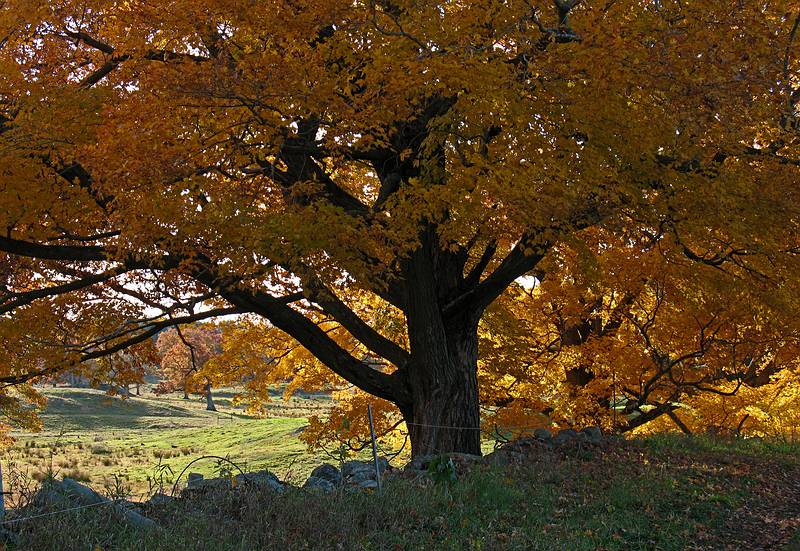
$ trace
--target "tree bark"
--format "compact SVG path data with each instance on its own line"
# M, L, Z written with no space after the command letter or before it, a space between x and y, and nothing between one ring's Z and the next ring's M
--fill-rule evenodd
M210 383L207 383L205 387L205 393L206 397L207 407L206 406L207 411L212 411L216 412L217 410L214 403L212 393L212 388Z
M444 318L437 291L437 276L442 277L442 270L437 268L437 259L430 246L431 240L423 239L423 246L413 254L408 266L409 282L406 315L411 353L411 359L404 370L404 380L407 390L408 401L397 403L409 430L413 456L459 452L480 455L480 418L477 376L478 344L478 315L474 312L463 313L454 319Z
M441 361L436 362L431 358L414 359L409 367L406 383L410 389L411 402L398 405L408 428L413 457L456 452L480 455L480 415L477 376L477 330L470 333L458 330L447 336L449 354Z

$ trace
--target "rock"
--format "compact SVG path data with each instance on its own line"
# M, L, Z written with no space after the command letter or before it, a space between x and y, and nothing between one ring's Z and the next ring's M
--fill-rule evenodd
M46 483L33 499L33 504L55 510L63 509L75 506L86 506L105 505L114 510L128 523L139 528L157 528L157 523L126 507L124 503L113 501L101 495L89 487L65 476L63 481L51 480Z
M341 474L344 479L346 479L353 475L353 473L360 471L369 470L375 473L375 466L373 462L353 460L345 462L342 466ZM389 469L389 464L386 458L381 457L377 459L381 474L385 472Z
M331 481L326 479L314 476L310 476L303 486L303 488L315 490L319 490L327 492L334 491L337 487Z
M482 456L457 452L453 452L447 454L418 456L410 462L404 467L403 472L412 475L426 475L431 474L431 468L441 468L442 462L449 462L456 473L461 473L469 469L470 465L484 461L492 463L492 459L487 460ZM497 461L502 461L502 458L497 457L493 459Z
M350 485L359 485L363 482L367 480L375 480L376 476L374 470L360 470L353 473L345 479L346 483Z
M489 465L501 466L507 466L513 464L518 464L524 462L525 457L522 453L501 448L490 453L483 457L483 462Z
M367 479L369 480L364 480L357 485L359 488L366 489L370 489L377 488L378 484L376 480L372 479Z
M450 459L457 465L465 465L478 462L482 460L482 456L478 455L471 454L458 452L455 452L447 454Z
M192 472L187 475L187 486L190 488L202 486L201 482L204 480L204 476L201 474Z
M228 489L232 487L231 479L226 477L227 478L196 479L188 482L187 487L188 490L197 490Z
M525 459L525 455L521 453L510 450L505 450L501 448L483 456L483 462L489 465L494 465L498 467L504 467L508 465L512 465L518 463L522 463Z
M514 440L503 445L498 451L511 452L524 456L535 455L551 450L554 444L554 440L552 438L548 440L543 440L533 437L527 437Z
M591 444L596 445L600 445L603 441L603 437L602 432L600 428L596 426L592 426L586 427L581 432L586 435L586 441Z
M147 500L146 504L153 506L164 506L174 502L177 498L173 496L168 495L161 493L156 493Z
M311 477L315 477L329 481L336 486L341 485L342 481L342 473L335 466L326 463L315 468L311 473Z
M534 438L538 440L545 441L549 441L553 439L552 434L549 429L543 428L536 428L533 433Z
M71 502L62 486L60 481L54 480L49 480L42 487L35 495L32 500L32 505L38 508L51 509L65 509L71 507Z
M480 461L484 458L478 455L456 452L442 455L425 455L416 457L405 466L403 470L422 471L427 471L431 462L436 459L445 456L451 459L456 464L466 464Z
M559 431L553 439L553 444L557 446L561 446L566 444L575 442L579 437L579 433L572 429L564 429Z
M232 478L228 477L224 477L205 479L202 474L196 473L190 473L187 478L187 489L192 490L226 489L243 487L242 486L280 492L286 491L284 485L274 474L267 470L263 470L254 472L239 474Z
M117 501L118 506L125 508L125 509L133 511L141 514L143 511L142 507L143 503L139 502L135 502L127 499L122 499L124 500Z
M262 470L256 472L240 474L235 477L238 486L241 485L251 485L263 489L267 489L279 492L283 492L285 488L276 475L267 470Z
M428 466L432 460L437 456L433 455L422 455L424 456L419 456L413 459L404 467L404 470L415 471L427 471Z

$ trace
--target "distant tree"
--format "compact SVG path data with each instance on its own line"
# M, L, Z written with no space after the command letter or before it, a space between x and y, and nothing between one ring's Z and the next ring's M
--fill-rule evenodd
M216 411L212 394L212 378L204 369L207 363L221 352L221 333L218 327L208 324L194 324L181 328L175 328L162 332L157 339L156 345L160 358L159 371L160 381L155 390L156 393L169 393L178 390L183 391L186 400L190 393L202 393L206 398L207 410Z

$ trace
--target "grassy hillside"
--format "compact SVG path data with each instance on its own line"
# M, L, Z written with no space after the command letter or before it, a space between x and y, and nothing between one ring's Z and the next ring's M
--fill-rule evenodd
M422 484L400 479L390 481L382 492L316 494L295 490L283 495L236 490L198 497L147 511L164 528L148 533L133 531L102 511L85 510L17 524L20 548L35 550L55 549L152 550L302 550L306 549L413 550L706 550L800 550L800 454L792 447L753 442L726 443L696 438L669 437L614 443L603 448L535 456L519 467L476 467L453 484Z
M45 390L49 403L43 417L45 432L32 434L17 433L17 443L9 450L4 461L40 480L50 471L101 486L111 482L115 475L130 487L135 496L145 494L149 487L147 476L153 478L157 471L166 472L165 481L172 480L168 470L158 469L158 465L166 465L176 475L192 460L203 455L227 456L244 469L255 470L267 467L281 477L302 477L323 460L308 453L297 434L307 423L307 416L326 410L330 399L323 395L295 397L285 402L279 396L269 405L267 419L244 416L243 409L231 407L232 391L218 392L216 396L217 412L206 412L204 400L184 400L178 396L163 397L150 394L126 399L110 398L100 390L58 388ZM193 471L211 474L215 466L213 461L203 461L192 467Z
M17 549L44 550L250 550L254 549L471 550L677 550L681 549L800 550L800 451L796 446L754 440L722 441L698 437L662 436L535 456L522 465L508 468L478 467L461 475L454 485L392 479L382 492L343 492L317 494L295 489L281 496L238 489L145 511L164 528L152 533L133 532L108 511L87 509L8 524L19 537ZM281 477L301 484L310 470L327 458L310 455L297 436L311 413L323 412L330 406L327 396L302 396L287 402L278 399L271 405L267 419L250 418L231 405L231 391L217 394L218 413L206 412L203 401L148 395L122 400L109 398L99 391L61 388L47 390L50 401L44 416L46 432L20 435L3 462L7 490L11 473L22 471L41 480L47 473L81 479L98 489L132 490L134 500L145 496L154 477L169 485L189 462L202 455L228 456L248 471L266 467ZM192 466L191 471L214 475L215 461L207 460Z

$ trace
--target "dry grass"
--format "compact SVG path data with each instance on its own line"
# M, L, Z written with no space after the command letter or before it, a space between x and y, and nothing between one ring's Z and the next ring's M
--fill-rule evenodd
M38 434L17 434L18 441L5 453L4 462L12 461L41 481L52 473L60 474L78 469L95 485L116 476L128 477L134 496L143 497L150 488L154 466L160 463L168 467L176 476L193 457L209 454L227 456L244 468L253 470L268 468L283 478L290 473L301 479L325 458L310 454L294 432L306 424L308 414L325 410L329 402L326 396L301 397L284 404L277 396L270 410L275 417L263 419L243 415L243 410L230 407L231 392L220 392L217 401L220 413L206 412L201 400L186 401L177 396L156 396L148 393L127 400L110 399L100 391L81 389L59 388L43 390L50 400L43 418L46 431ZM213 462L198 463L193 469L208 476L214 471Z
M748 453L737 445L707 446L645 441L559 457L552 455L509 469L477 468L453 484L421 486L406 480L393 480L380 492L336 492L323 495L296 490L281 495L245 489L190 496L177 503L144 510L163 528L152 532L133 531L108 511L90 510L58 515L18 525L19 549L110 550L174 551L299 550L548 550L555 549L624 551L635 550L732 549L796 549L800 539L800 488L788 482L800 478L800 456L794 451L779 452L774 460L761 453ZM125 480L108 482L108 491L124 491ZM773 484L778 469L783 473L780 484Z

